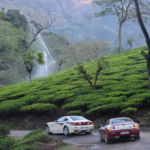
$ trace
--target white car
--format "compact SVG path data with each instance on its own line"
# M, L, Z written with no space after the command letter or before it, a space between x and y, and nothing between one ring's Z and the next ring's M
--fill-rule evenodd
M92 121L88 120L85 118L81 116L64 116L53 122L50 122L45 125L45 133L49 134L52 133L64 133L64 135L68 135L72 133L79 133L83 132L87 133L91 133L94 128L94 125Z

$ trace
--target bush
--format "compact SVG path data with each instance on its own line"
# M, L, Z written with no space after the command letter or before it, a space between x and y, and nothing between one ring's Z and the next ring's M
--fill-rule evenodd
M15 143L15 141L9 137L2 137L4 138L0 138L0 150L11 150L11 149Z
M2 125L0 127L0 137L5 137L9 135L10 134L10 130L8 126Z
M82 114L81 110L76 110L74 111L70 111L66 114L69 115L82 115Z
M16 147L11 150L37 150L38 149L37 146L33 145L23 145Z
M50 104L46 103L48 104L42 103L38 103L34 104L26 106L21 107L20 111L24 113L37 113L35 114L39 113L41 114L45 113L49 114L53 114L54 110L57 108L54 104Z
M42 133L43 131L43 129L39 129L35 130L26 135L23 139L29 138L30 137L39 133Z
M127 108L121 111L120 114L123 116L129 116L137 112L137 109L135 108L129 108L131 107Z
M47 143L51 140L50 139L48 135L44 133L37 133L37 134L30 136L27 138L25 138L21 141L16 143L15 146L19 147L18 146L26 145L30 145L34 143L34 142L38 142Z

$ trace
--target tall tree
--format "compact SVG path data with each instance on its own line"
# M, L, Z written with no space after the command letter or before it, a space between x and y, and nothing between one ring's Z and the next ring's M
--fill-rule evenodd
M136 13L140 26L145 37L146 42L148 47L148 54L144 54L146 53L143 51L141 53L145 59L147 63L148 74L149 78L149 90L150 88L150 37L147 31L142 18L139 6L139 4L138 0L134 0L135 5L136 9Z
M55 17L54 15L54 19L51 15L45 14L44 16L36 15L34 12L33 14L29 13L28 12L27 19L28 17L28 21L25 27L24 26L24 31L21 37L20 36L20 41L22 44L24 48L23 53L24 53L23 58L26 69L29 74L29 83L32 83L30 82L31 76L30 78L33 67L33 63L28 63L28 60L27 62L25 58L26 54L28 56L30 49L33 43L39 38L40 38L39 34L44 30L50 28L51 26L54 22L56 18ZM42 55L42 54L39 54L40 57L44 57ZM43 63L40 63L37 61L40 65L42 64L43 66ZM30 36L31 34L30 38L28 38L30 33ZM37 59L33 58L35 59L33 60L39 60ZM31 54L30 56L32 56ZM42 62L42 58L41 59Z
M44 58L44 54L40 52L38 52L34 50L31 50L27 52L24 54L24 61L26 64L26 68L29 74L29 84L31 84L31 75L33 68L37 62L39 65L44 65L45 63Z
M113 15L117 16L118 20L119 28L119 51L121 54L122 50L122 41L121 39L122 27L125 23L126 22L130 20L131 21L134 17L135 19L135 8L133 4L134 4L134 1L132 0L97 0L92 3L99 5L100 7L101 5L101 11L98 13L94 13L94 17L104 16L109 15ZM143 3L140 4L143 5Z

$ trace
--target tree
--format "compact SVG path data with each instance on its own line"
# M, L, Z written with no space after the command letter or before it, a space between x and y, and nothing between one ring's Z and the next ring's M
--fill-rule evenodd
M146 42L148 47L148 54L144 54L146 53L143 51L141 53L145 59L147 63L148 74L149 78L149 90L150 88L150 37L145 27L141 14L139 6L139 4L138 0L134 0L136 11L136 13L140 26L145 37Z
M36 62L40 65L44 65L45 63L44 58L44 54L40 52L38 54L38 52L34 50L31 50L27 52L24 54L24 62L26 65L26 70L28 71L29 75L29 84L31 84L31 75L34 65L35 67Z
M59 72L61 68L61 66L64 65L62 64L66 62L66 58L64 57L58 57L57 61L58 71Z
M133 7L133 2L135 1L131 0L99 0L92 2L98 5L103 7L101 7L102 10L98 13L94 13L94 17L96 17L108 15L117 15L119 27L119 51L121 54L122 50L122 44L121 35L122 27L125 23L126 22L130 20L130 21L134 19L135 17L135 7ZM142 3L141 1L141 5L145 5Z
M50 13L50 15L40 16L35 15L35 13L31 14L32 13L28 13L27 18L28 18L28 22L27 23L24 27L24 32L23 32L21 37L19 38L21 43L24 48L23 52L24 54L23 56L24 64L28 73L29 73L29 82L31 85L31 73L33 69L34 65L34 63L30 62L30 58L31 60L35 60L41 65L43 65L43 54L41 53L37 53L38 57L36 58L34 57L35 51L30 51L30 48L35 41L39 38L39 35L41 32L42 31L51 27L51 26L54 22L55 21L51 15ZM29 34L31 35L30 38L28 38Z
M132 43L134 42L134 38L130 37L131 38L127 39L127 44L129 44L131 48L132 51Z
M105 58L100 58L102 59L98 59L97 62L97 69L94 82L94 85L90 79L90 75L88 75L88 74L83 65L84 64L78 64L78 66L74 69L76 70L81 74L83 74L82 78L84 78L87 82L88 80L88 82L90 85L91 89L96 89L96 85L98 78L98 76L101 70L105 69L108 65L108 63L103 59Z

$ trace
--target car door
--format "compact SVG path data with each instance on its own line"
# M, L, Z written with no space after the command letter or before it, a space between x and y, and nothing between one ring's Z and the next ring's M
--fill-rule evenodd
M63 133L64 126L66 125L66 122L68 122L68 118L64 117L65 118L61 121L63 122L60 122L60 126L61 124L60 129L60 133Z
M62 132L62 127L64 123L63 123L65 119L65 117L62 117L60 118L54 123L53 128L53 132L56 133L62 133L61 130Z

